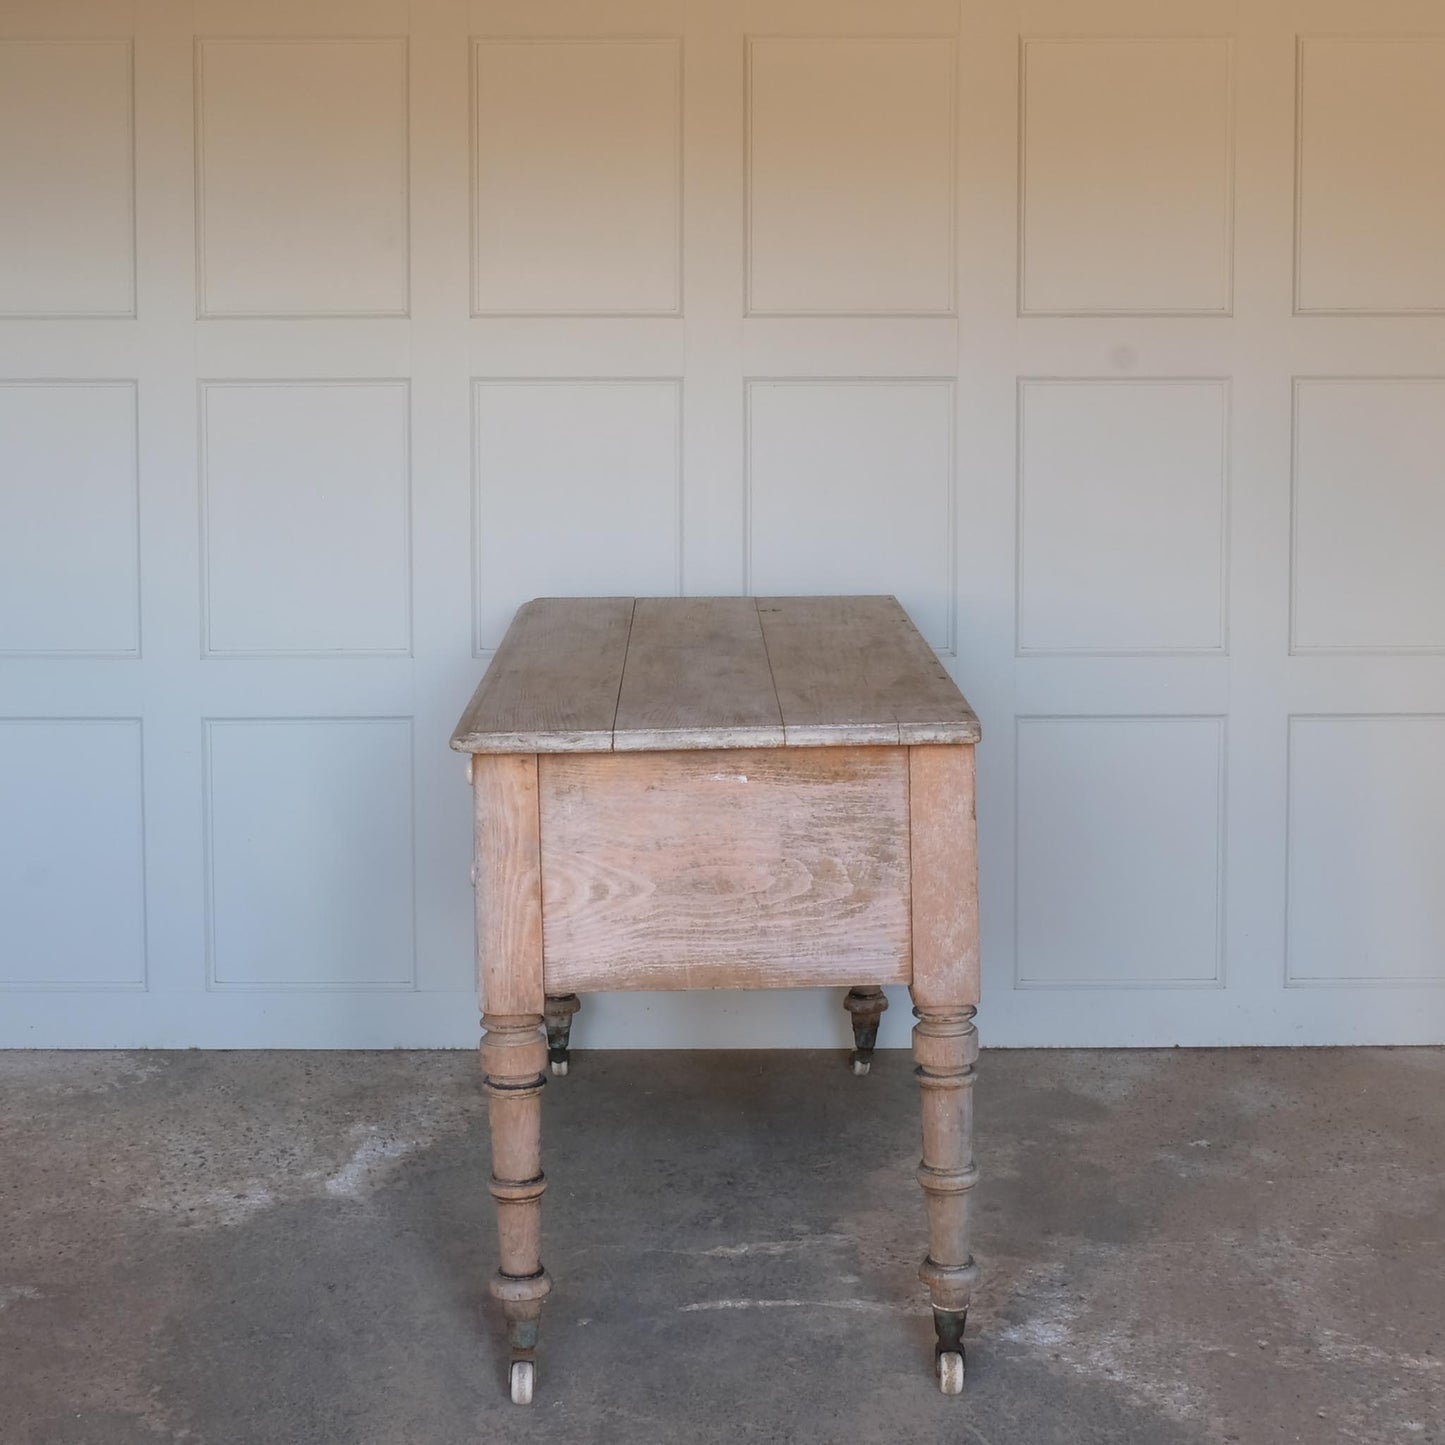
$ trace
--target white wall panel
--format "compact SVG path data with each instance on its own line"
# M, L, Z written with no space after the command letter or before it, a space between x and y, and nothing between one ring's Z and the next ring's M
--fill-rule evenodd
M196 103L200 313L205 316L404 315L408 306L408 105L407 44L403 38L251 39L202 39L196 50Z
M1445 1043L1440 1005L1445 695L1445 11L1425 0L1045 0L966 5L944 0L164 0L12 0L0 9L0 1045L473 1046L476 1035L468 788L446 738L518 605L536 594L895 592L978 709L984 1041L1001 1045ZM847 1016L833 991L589 997L577 1046L847 1046ZM907 999L895 996L881 1041L907 1045Z
M1445 147L1445 37L1310 37L1300 39L1297 162L1298 205L1296 304L1301 311L1400 313L1445 312L1445 209L1440 200Z
M841 39L756 38L748 43L747 146L748 310L755 314L947 314L954 308L954 45L942 38Z
M145 845L140 723L139 719L0 719L0 923L0 991L7 986L111 989L144 986L146 971Z
M203 427L201 456L205 542L206 646L211 653L404 653L410 646L408 386L403 381L352 382L207 382L202 389Z
M352 988L411 987L415 974L413 900L412 728L408 718L336 719L209 719L205 728L209 977L210 987Z
M1222 649L1225 637L1228 388L1224 382L1205 380L1130 381L1026 380L1020 386L1018 643L1021 652L1196 652Z
M681 279L681 47L676 39L522 40L478 40L474 60L474 311L480 314L670 314L679 311Z
M140 649L136 397L134 383L0 382L0 652L135 655Z
M1224 313L1231 305L1232 108L1231 45L1227 39L1029 39L1023 44L1021 148L1022 230L1021 309L1028 314L1148 313Z
M893 593L901 599L930 645L945 652L952 648L953 586L953 385L942 380L754 380L747 388L748 590L761 596L806 593Z
M1222 983L1224 744L1222 718L1026 718L1018 720L1017 749L1018 846L1016 912L1018 985L1198 986Z
M1445 567L1441 546L1445 533L1445 379L1301 379L1296 383L1293 545L1293 643L1295 651L1388 651L1445 650Z
M476 381L474 395L474 579L476 648L495 648L519 604L537 595L676 594L681 584L680 388L674 380L589 380L563 381Z
M1287 970L1290 983L1297 985L1445 982L1445 767L1445 716L1292 717L1290 728Z
M0 39L0 214L0 316L131 316L135 309L134 165L132 109L132 46L127 40L71 38L63 41Z

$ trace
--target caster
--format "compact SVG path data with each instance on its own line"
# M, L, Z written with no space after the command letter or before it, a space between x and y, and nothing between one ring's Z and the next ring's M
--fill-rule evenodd
M850 1059L852 1072L857 1077L867 1076L870 1071L881 1015L889 1005L879 985L866 985L851 989L845 999L845 1006L851 1018L854 1046Z
M532 1402L535 1377L535 1364L529 1360L517 1360L512 1362L510 1369L510 1396L513 1403L519 1405L528 1405Z
M943 1394L955 1396L962 1394L965 1371L963 1353L951 1351L945 1351L938 1354L936 1364L940 1389Z
M573 1018L580 1008L580 1001L576 994L558 995L545 995L544 1012L550 1070L553 1077L565 1077L568 1072L570 1033Z

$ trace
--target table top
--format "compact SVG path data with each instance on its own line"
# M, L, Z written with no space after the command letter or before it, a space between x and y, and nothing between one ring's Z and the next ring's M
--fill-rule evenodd
M959 690L895 598L882 596L844 597L538 598L520 608L450 741L453 749L470 753L540 753L947 743L977 743L980 723Z

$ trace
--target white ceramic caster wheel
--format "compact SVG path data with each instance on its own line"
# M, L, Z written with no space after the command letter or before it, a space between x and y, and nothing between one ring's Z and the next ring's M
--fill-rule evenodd
M852 1071L854 1075L859 1077L866 1076L870 1073L871 1065L871 1060L852 1060Z
M550 1064L550 1070L553 1076L560 1077L565 1077L568 1073L569 1064L567 1060L553 1060Z
M963 1354L947 1350L937 1356L937 1367L940 1390L946 1395L961 1395L963 1388L965 1371Z
M512 1362L510 1370L510 1394L512 1402L519 1405L527 1405L532 1402L535 1376L535 1366L532 1361L520 1360Z

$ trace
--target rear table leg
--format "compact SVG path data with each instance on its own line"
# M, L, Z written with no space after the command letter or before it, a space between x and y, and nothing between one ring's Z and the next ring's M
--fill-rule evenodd
M547 995L545 1001L545 1018L550 1070L554 1076L564 1076L568 1073L570 1033L573 1016L580 1010L580 1000L575 993L564 995Z
M851 1015L855 1046L850 1058L853 1074L860 1076L867 1075L870 1071L881 1016L888 1006L888 1002L879 986L862 986L851 988L845 999L845 1007Z

